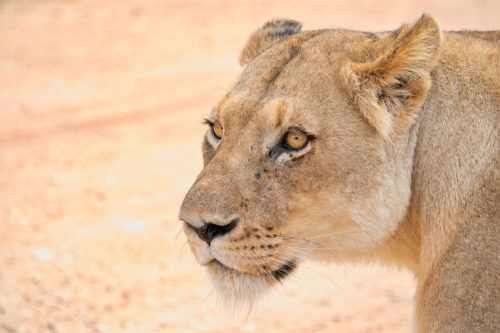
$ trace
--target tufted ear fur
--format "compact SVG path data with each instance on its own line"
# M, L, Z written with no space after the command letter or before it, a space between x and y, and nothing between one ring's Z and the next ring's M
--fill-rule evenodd
M246 44L239 58L240 65L246 65L260 53L273 44L301 31L301 24L297 21L286 19L275 19L268 22L262 27L252 34Z
M437 61L441 42L441 33L438 22L430 16L424 15L414 24L403 26L380 41L382 50L381 55L373 61L365 63L349 63L340 70L350 91L363 114L369 122L385 139L389 139L391 135L404 133L411 125L424 101L431 84L430 73Z

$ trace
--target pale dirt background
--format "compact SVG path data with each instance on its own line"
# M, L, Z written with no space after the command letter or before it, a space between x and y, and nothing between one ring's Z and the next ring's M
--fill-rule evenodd
M267 298L255 313L237 317L218 307L202 269L196 264L187 246L176 216L182 198L201 168L200 144L204 130L201 120L240 72L236 59L250 32L272 17L289 17L303 21L305 29L340 27L362 30L386 30L417 19L423 11L435 14L444 29L499 29L500 2L451 0L411 2L407 1L205 1L21 1L0 1L0 332L387 332L409 332L414 282L409 274L391 269L362 266L327 267L312 263L304 265L293 278Z

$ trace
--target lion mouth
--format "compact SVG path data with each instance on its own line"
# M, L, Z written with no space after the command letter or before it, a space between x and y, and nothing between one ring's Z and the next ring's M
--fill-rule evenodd
M293 260L288 260L277 269L272 270L272 268L264 271L265 266L261 265L255 273L243 271L229 267L217 259L213 259L207 266L210 279L214 288L219 296L224 300L223 304L228 305L228 309L241 309L250 311L253 307L256 301L268 290L279 283L283 283L282 280L290 274L297 266L298 261L294 258Z
M291 259L293 260L289 260L277 269L273 271L260 274L262 276L272 276L275 281L279 282L289 275L294 271L297 266L296 260ZM232 271L237 272L241 274L245 274L252 275L252 274L240 271L233 268L227 266L218 260L214 258L211 263L215 264L220 268L224 270Z

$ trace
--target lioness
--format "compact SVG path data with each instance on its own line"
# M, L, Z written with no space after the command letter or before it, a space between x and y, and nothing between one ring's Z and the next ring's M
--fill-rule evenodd
M192 251L201 265L206 265L216 287L225 298L251 302L268 287L285 278L306 258L338 260L377 260L407 267L416 277L415 332L500 332L500 137L500 32L442 32L434 18L424 15L413 25L405 25L393 32L369 33L344 30L325 30L301 32L301 24L291 20L273 20L251 35L239 60L246 67L238 82L213 110L207 120L208 128L203 144L204 168L182 203L180 215Z

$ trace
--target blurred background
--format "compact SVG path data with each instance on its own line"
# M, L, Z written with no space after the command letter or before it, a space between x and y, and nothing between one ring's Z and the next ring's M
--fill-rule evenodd
M238 55L250 33L272 17L285 17L300 20L305 30L330 27L372 31L394 29L403 23L414 21L424 12L433 14L445 29L499 29L500 4L498 0L380 1L256 1L73 0L2 0L0 4L0 332L410 332L413 278L404 271L374 266L325 266L307 262L287 283L270 294L253 313L234 316L219 306L202 268L197 265L186 243L177 214L182 198L202 167L200 145L204 131L202 118L231 85L241 70L237 62Z

